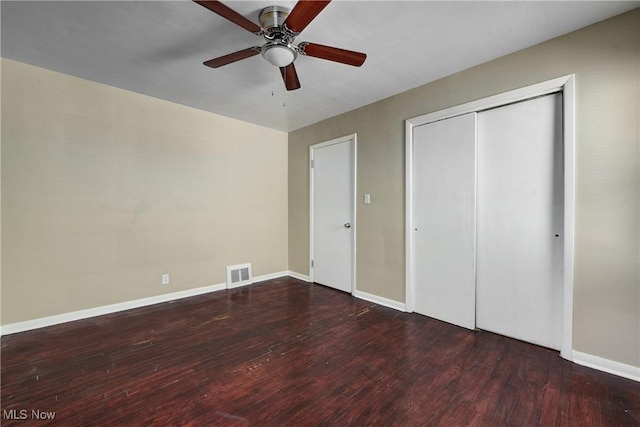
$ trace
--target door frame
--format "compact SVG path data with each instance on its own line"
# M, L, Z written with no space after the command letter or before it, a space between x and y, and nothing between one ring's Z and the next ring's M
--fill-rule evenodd
M563 149L564 159L563 164L564 186L564 234L563 271L563 320L561 356L568 360L573 360L572 349L573 301L574 265L575 155L575 75L571 74L535 84L409 119L405 121L405 248L407 255L405 261L405 289L406 311L413 312L415 300L415 287L413 269L415 263L413 249L414 245L413 232L413 128L418 126L468 113L481 111L561 91L563 95Z
M351 235L351 289L350 293L353 294L356 289L356 240L357 226L356 222L357 188L357 133L348 135L312 145L309 148L309 247L309 259L308 263L309 271L309 278L310 282L314 283L314 268L313 264L314 254L314 179L314 150L341 143L351 142L352 158L353 160L352 165L351 184L353 196L351 203L352 214L351 225L352 234Z

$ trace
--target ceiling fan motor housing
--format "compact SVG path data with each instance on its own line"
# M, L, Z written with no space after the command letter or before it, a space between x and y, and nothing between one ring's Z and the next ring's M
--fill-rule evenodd
M281 6L269 6L263 9L262 9L259 15L259 21L262 28L263 28L267 35L273 35L280 34L284 35L285 31L283 25L291 10Z
M260 24L264 31L264 37L269 41L261 48L261 53L266 60L277 67L284 67L292 63L297 56L297 50L292 44L295 36L285 28L284 23L290 12L289 9L279 6L269 6L261 10L259 17Z

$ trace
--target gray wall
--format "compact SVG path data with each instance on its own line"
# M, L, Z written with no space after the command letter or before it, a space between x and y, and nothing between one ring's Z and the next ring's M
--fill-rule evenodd
M640 90L640 8L555 39L458 73L401 94L290 133L289 138L289 269L308 275L308 146L351 133L358 134L358 159L357 182L359 203L357 217L357 289L394 300L404 302L404 222L405 218L404 181L404 120L409 118L572 73L576 74L576 152L576 228L574 308L574 349L579 351L635 366L640 366L640 209L639 144ZM372 205L361 204L363 193L372 193Z

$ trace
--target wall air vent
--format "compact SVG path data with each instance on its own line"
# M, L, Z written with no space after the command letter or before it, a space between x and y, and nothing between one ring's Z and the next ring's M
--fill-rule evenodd
M226 266L226 285L227 289L230 289L251 284L252 282L251 263L242 264L231 266Z

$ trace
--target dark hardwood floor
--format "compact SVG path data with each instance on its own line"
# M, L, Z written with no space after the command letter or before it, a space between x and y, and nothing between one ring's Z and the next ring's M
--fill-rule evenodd
M640 384L567 362L557 352L482 331L469 331L415 314L397 312L318 285L310 285L287 277L233 290L219 292L2 337L1 380L2 425L109 425L277 426L284 425L361 426L365 425L488 426L640 426ZM55 419L46 421L34 418L55 412Z

